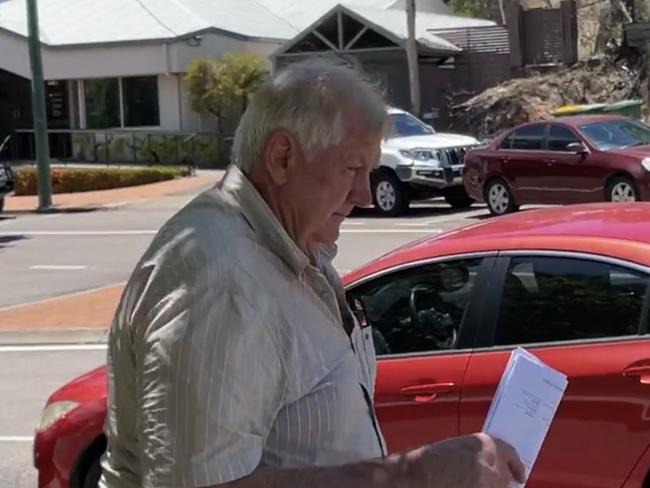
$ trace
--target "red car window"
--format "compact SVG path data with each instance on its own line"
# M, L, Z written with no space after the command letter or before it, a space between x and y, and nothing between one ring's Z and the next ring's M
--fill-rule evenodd
M644 299L648 283L648 275L639 271L612 264L583 259L554 257L516 257L511 260L505 282L495 341L496 345L526 344L627 336L638 334L641 320Z

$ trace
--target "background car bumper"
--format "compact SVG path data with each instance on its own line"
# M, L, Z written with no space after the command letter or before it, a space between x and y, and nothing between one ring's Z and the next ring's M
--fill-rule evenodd
M0 180L0 196L9 193L14 190L14 185L13 181L4 181Z
M462 185L462 165L446 167L433 167L430 165L414 165L410 166L398 166L396 169L397 176L402 182L407 183L421 185L441 189L449 187Z
M467 194L473 199L478 202L484 202L484 198L483 185L484 182L479 173L475 170L465 167L462 178L464 187Z

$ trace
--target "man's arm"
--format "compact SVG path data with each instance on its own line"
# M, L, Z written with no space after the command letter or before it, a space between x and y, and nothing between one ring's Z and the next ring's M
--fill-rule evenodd
M233 482L214 486L209 488L284 488L289 486L293 488L357 488L361 487L382 488L507 488L512 481L523 482L525 478L524 468L513 448L484 434L476 434L452 439L420 448L404 454L393 455L383 459L336 467L296 469L258 469L249 476Z

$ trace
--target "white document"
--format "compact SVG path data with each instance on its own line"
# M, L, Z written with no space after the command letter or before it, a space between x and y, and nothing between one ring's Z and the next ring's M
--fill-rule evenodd
M517 348L513 352L502 376L487 416L483 431L510 444L514 447L525 466L527 480L530 475L547 433L568 383L566 375L551 368L529 352L522 348ZM514 483L512 487L522 487L526 484Z

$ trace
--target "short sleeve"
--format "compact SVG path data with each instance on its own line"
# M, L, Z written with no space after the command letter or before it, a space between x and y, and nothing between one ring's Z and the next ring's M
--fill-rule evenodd
M247 476L255 470L261 459L265 440L286 397L286 378L271 327L241 292L221 286L211 287L195 292L181 288L170 292L156 309L151 320L154 325L143 337L141 345L142 352L136 362L140 417L139 428L143 486L148 487L200 487L229 482Z

